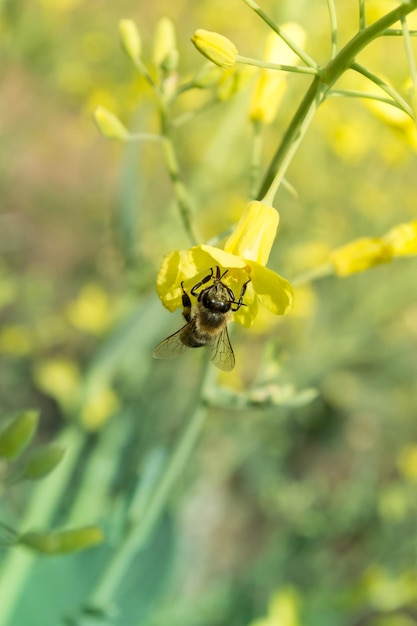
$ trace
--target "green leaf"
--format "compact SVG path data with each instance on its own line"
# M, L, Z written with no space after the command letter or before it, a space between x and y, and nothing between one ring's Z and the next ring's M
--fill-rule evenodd
M17 458L23 451L31 441L36 431L39 418L39 412L34 410L29 410L20 414L7 425L0 434L0 456L11 460Z

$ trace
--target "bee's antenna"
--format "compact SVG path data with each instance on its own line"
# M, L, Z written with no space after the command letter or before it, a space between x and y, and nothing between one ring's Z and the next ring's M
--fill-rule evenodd
M220 279L218 280L222 280L224 276L228 273L229 270L227 268L224 273L220 276L218 276L216 277ZM218 268L218 274L220 273L219 266Z

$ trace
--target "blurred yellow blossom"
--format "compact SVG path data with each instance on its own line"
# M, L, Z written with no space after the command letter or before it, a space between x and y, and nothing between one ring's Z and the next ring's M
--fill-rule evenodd
M101 428L106 422L109 417L116 411L119 406L119 402L118 397L112 389L107 387L105 387L95 390L90 394L84 403L81 410L81 424L88 430L95 431Z
M392 256L383 244L382 239L365 237L355 240L335 250L331 254L331 261L335 269L337 275L344 276L363 271L381 263L388 262Z
M21 325L17 324L12 324L3 327L0 331L0 352L11 355L18 356L23 356L29 354L33 348L33 340L31 334L28 329Z
M111 313L110 302L107 294L100 285L92 283L84 286L81 290L76 300L70 303L67 308L67 316L71 323L78 329L95 334L102 334L108 327L111 320Z
M376 265L389 261L393 258L403 256L411 256L417 254L417 220L415 221L398 225L394 227L383 236L379 238L361 238L353 241L331 252L330 259L334 267L336 274L340 276L345 276L368 269Z
M300 626L299 611L299 606L300 602L298 594L291 586L276 593L270 600L267 617L257 619L251 622L249 626Z
M417 483L417 445L408 445L401 450L398 456L397 463L399 471L404 477L409 479Z
M72 360L61 358L49 358L41 361L37 363L34 369L33 376L36 384L39 389L53 398L66 409L71 409L75 407L79 397L80 373L77 364Z
M165 307L172 311L182 306L182 281L186 289L191 289L212 267L219 266L222 272L229 269L225 281L234 283L235 293L239 293L241 286L249 280L245 296L245 306L234 313L234 320L245 326L250 326L258 313L258 300L272 312L277 315L285 315L292 308L293 294L290 283L273 271L265 267L275 238L279 221L279 214L274 208L261 202L254 201L249 203L232 233L225 243L223 249L207 245L199 245L187 250L175 250L168 254L163 261L157 279L158 294Z
M259 74L252 96L249 113L250 119L254 121L259 121L265 124L272 123L287 87L287 72L270 69L262 69ZM294 65L299 62L299 58L279 36L275 33L270 33L267 38L265 50L264 59L267 62L285 65ZM303 47L305 42L305 33L301 26L295 23L287 23L282 26L282 30L300 47Z

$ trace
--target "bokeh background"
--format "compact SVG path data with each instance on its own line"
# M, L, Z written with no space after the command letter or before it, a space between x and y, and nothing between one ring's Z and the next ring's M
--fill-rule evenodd
M107 623L74 620L118 539L143 471L162 465L186 420L202 361L194 352L175 362L153 362L152 346L180 326L180 314L169 315L156 298L155 279L162 256L171 249L189 246L174 203L171 184L158 144L114 144L100 136L91 117L96 106L106 105L133 131L158 132L158 118L151 91L120 49L117 27L120 18L134 18L142 35L144 61L151 63L156 22L168 15L177 29L181 76L190 76L204 64L189 40L197 27L218 31L233 39L242 55L261 58L268 29L240 0L158 1L4 0L0 3L1 77L0 246L0 425L21 408L40 408L39 443L48 442L70 426L77 429L77 462L50 525L100 523L107 532L106 546L75 555L34 559L18 586L19 593L4 626ZM146 626L323 626L332 625L409 626L417 622L417 324L416 259L399 260L344 279L331 277L297 288L295 312L279 321L265 312L250 331L235 328L232 337L238 364L232 374L221 375L200 441L171 497L163 517L147 548L136 556L117 598L118 612L112 624ZM416 142L408 128L376 113L357 99L331 98L321 107L287 175L298 196L282 189L275 200L282 221L269 266L290 279L324 262L330 250L359 236L379 236L396 224L416 219ZM251 130L247 114L253 80L250 76L240 91L183 125L175 135L183 175L193 201L195 222L205 241L228 228L237 219L248 198ZM325 64L331 46L326 2L264 0L262 7L279 22L297 21L306 29L308 54ZM359 59L405 95L409 70L401 38L378 39ZM277 118L266 131L262 163L266 166L310 79L292 75ZM35 488L26 482L2 493L2 521L20 530ZM357 31L357 4L339 1L337 5L342 45ZM207 96L194 91L178 103L178 115L199 106ZM396 5L382 1L367 4L370 20ZM258 387L272 389L276 404L263 406ZM364 88L358 77L347 75L341 86ZM244 404L248 391L260 400L257 406ZM4 578L9 570L8 551L3 550Z

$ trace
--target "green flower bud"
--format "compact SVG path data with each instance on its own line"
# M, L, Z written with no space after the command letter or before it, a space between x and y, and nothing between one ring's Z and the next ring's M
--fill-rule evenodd
M235 64L238 51L234 43L224 36L218 33L201 29L198 29L191 39L197 50L218 66L227 68L231 67Z
M110 139L122 141L126 140L129 136L129 132L116 116L102 106L98 106L94 112L94 119L99 130L102 135Z
M178 51L176 45L176 35L174 25L170 19L165 17L158 22L155 35L153 59L156 66L161 68L167 72L172 72L178 67Z
M133 61L135 61L140 58L141 52L141 39L136 25L134 21L129 19L124 19L119 21L119 30L122 46L128 57Z
M13 459L19 456L33 438L37 428L39 416L39 411L29 410L22 413L6 426L0 434L0 456L9 459Z
M64 531L57 531L49 533L33 532L26 533L19 538L19 543L41 553L51 555L68 553L92 547L97 544L101 543L104 539L103 531L98 527L92 526L83 528Z
M53 470L60 462L63 457L65 451L62 447L55 444L51 444L37 448L28 457L22 473L22 479L37 480L43 478Z

